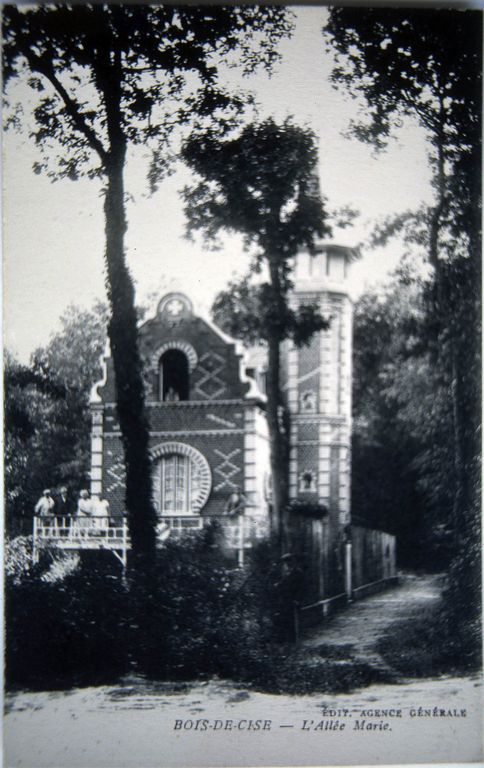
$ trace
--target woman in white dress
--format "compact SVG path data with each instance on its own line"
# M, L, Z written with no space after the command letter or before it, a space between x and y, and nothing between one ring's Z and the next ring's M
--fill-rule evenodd
M77 511L77 526L79 530L87 530L93 527L93 522L92 518L93 514L93 505L92 501L89 497L89 492L86 490L81 490L79 496Z
M108 500L104 498L104 496L99 497L95 495L92 500L93 502L93 506L94 524L95 528L101 531L106 531L109 526L109 504Z

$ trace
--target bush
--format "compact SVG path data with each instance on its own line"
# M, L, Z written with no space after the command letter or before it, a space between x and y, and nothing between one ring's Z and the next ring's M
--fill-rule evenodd
M40 551L38 563L33 563L32 559L33 549L33 536L19 536L12 539L7 539L5 545L5 574L8 582L18 585L27 580L39 578L43 581L48 582L60 581L77 569L80 563L79 555L52 549L44 549Z
M294 602L301 584L301 570L295 560L280 562L267 542L253 549L246 570L235 569L219 544L219 531L213 526L182 542L168 541L151 567L128 571L128 579L123 580L112 555L103 560L98 553L83 553L80 569L53 583L31 575L20 583L10 578L7 583L7 608L6 679L8 685L43 689L115 682L123 674L135 672L157 680L192 680L216 675L272 692L301 693L319 690L338 691L374 680L371 671L362 664L323 659L305 651L296 651L292 643Z
M124 640L125 604L126 589L119 578L111 578L101 563L95 568L91 564L60 581L50 582L38 577L18 583L7 579L6 588L6 686L25 686L31 688L51 688L112 681L127 668L128 655Z
M144 615L139 616L138 624L144 628L137 644L139 649L138 668L151 676L175 679L187 679L215 674L232 677L247 666L249 659L257 656L270 634L271 623L265 615L260 599L260 584L251 571L241 572L226 557L218 542L219 531L212 525L196 536L182 542L170 542L159 552L151 599L152 611L144 605Z
M5 568L5 572L6 578L11 580L16 584L18 584L31 573L32 567L32 536L18 536L11 539L6 539L4 548Z

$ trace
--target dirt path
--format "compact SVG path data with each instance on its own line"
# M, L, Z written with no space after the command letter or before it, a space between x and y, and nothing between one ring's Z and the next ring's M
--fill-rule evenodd
M399 684L372 685L348 694L316 694L300 696L269 695L221 680L175 686L168 683L153 683L135 678L126 678L117 685L53 692L21 692L6 696L5 739L5 768L200 768L204 766L317 766L402 763L454 763L477 762L482 759L482 690L480 676L445 677L407 681ZM390 624L438 597L437 578L405 578L397 588L361 601L335 616L304 641L309 648L324 645L336 649L347 648L353 657L370 655L376 664L381 664L374 646Z
M336 653L340 659L347 653L348 657L363 661L375 668L394 676L394 672L386 663L376 649L376 645L391 625L396 621L403 620L416 613L420 607L438 600L440 593L440 577L433 575L404 575L397 586L382 593L367 597L343 609L322 625L309 632L303 642L304 646L310 648L327 649L329 654Z

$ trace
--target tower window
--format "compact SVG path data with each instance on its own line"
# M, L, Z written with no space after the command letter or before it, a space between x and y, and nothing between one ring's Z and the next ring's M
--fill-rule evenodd
M159 396L161 401L170 402L189 400L189 365L187 357L183 352L177 349L169 349L161 356L159 367Z
M316 478L314 470L304 470L299 477L299 492L316 492Z
M317 409L316 394L312 389L303 393L300 400L301 411L304 413L316 413Z

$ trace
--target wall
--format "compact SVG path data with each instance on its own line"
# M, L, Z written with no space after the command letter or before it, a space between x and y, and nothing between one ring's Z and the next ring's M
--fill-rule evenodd
M351 525L352 557L352 584L354 589L385 579L396 577L396 541L394 536L385 532Z
M349 539L344 533L335 540L330 536L330 523L328 518L317 518L294 512L291 519L291 552L296 555L304 573L305 590L304 605L335 597L346 592L348 584L346 570L346 546ZM395 537L390 534L380 531L354 526L350 526L352 562L351 583L353 592L357 590L355 597L359 596L358 591L361 587L396 577Z

